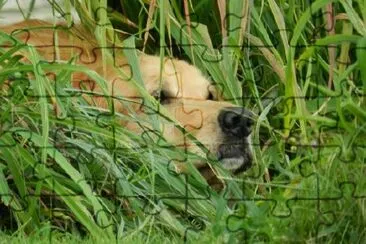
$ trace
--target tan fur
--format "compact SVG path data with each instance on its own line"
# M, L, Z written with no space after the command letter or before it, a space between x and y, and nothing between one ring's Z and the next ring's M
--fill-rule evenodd
M223 136L218 124L218 114L221 109L233 106L228 103L207 100L210 84L197 68L183 61L166 58L164 62L164 68L162 74L162 88L170 98L169 103L163 106L177 121L209 149L214 154L217 150L217 144L222 141ZM93 37L80 27L74 27L70 29L64 26L59 26L55 29L52 24L36 20L31 20L0 28L14 37L36 47L41 56L48 61L66 61L78 54L81 54L77 63L94 70L107 80L110 92L119 93L113 94L131 98L138 98L139 94L136 88L129 82L123 79L112 64L107 65L107 73L103 68L103 62L101 52L97 47L97 43ZM160 89L160 58L142 54L139 58L140 68L146 88L150 94ZM186 140L180 131L175 128L173 124L163 124L164 137L176 145L183 145L193 152L204 154L194 144ZM122 56L117 58L118 63L126 74L130 75L126 60ZM78 80L88 79L84 73L75 73L73 86L80 87ZM93 98L97 105L106 108L107 104L106 99L100 98ZM139 133L144 132L134 123L126 123L125 126ZM123 107L120 103L116 108L121 112L125 112ZM56 50L55 45L60 46ZM94 89L98 91L98 86Z

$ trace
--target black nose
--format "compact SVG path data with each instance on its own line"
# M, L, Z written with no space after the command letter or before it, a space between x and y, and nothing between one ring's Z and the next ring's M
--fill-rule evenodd
M222 130L226 135L235 137L240 138L249 136L251 132L251 127L253 124L253 118L252 112L249 111L243 108L238 107L234 107L232 108L226 108L220 112L219 116L218 117L219 124Z

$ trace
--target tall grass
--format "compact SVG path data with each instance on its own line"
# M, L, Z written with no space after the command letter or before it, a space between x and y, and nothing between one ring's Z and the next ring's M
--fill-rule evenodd
M136 83L149 107L150 121L145 121L90 106L68 82L73 71L84 72L103 86L105 81L94 72L71 62L62 64L44 62L32 47L17 42L3 33L0 37L1 43L14 42L14 48L0 48L0 100L0 164L1 226L7 233L12 232L14 236L35 233L44 226L52 226L51 230L46 232L52 239L64 232L77 233L95 241L144 241L169 240L174 241L239 242L244 240L250 242L362 242L366 241L365 170L365 108L366 76L365 58L366 8L364 1L332 1L328 0L306 1L178 1L174 0L136 1L125 0L109 2L117 11L107 9L107 1L71 1L72 5L53 6L71 23L70 15L64 13L74 7L83 24L94 33L101 46L113 44L127 48L124 53L135 75L131 81ZM154 131L147 131L142 135L136 135L119 126L119 120L134 119L143 124L149 122L158 129L157 124L167 116L155 100L145 92L136 60L138 49L161 56L176 56L194 64L220 89L222 99L252 109L257 115L253 138L256 165L242 176L232 177L214 162L211 162L227 185L224 191L217 192L210 188L192 166L189 175L177 174L172 167L171 158L187 162L191 155L168 144ZM31 63L22 63L16 52L20 49L28 49ZM132 34L128 39L115 39L122 32ZM132 102L124 98L117 98L127 106ZM106 66L111 54L105 49ZM335 17L325 11L333 10Z

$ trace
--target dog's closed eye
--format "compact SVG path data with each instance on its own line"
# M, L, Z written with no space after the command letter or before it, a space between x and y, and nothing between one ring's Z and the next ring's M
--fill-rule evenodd
M217 101L219 97L218 96L218 91L215 86L211 85L211 87L210 85L208 89L209 93L208 96L206 100L208 100Z
M151 95L158 101L162 104L164 104L168 103L169 99L169 98L167 94L168 93L163 90L157 90L153 91Z

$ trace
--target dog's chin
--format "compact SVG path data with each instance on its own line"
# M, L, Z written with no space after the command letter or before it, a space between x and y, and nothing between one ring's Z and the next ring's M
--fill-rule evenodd
M223 144L219 147L217 155L219 160L222 164L223 167L228 170L235 174L238 174L245 171L251 167L252 163L252 153L249 144L245 143L239 143L235 144Z
M241 157L229 158L225 158L220 160L224 168L236 174L237 174L246 170L250 167L251 163L246 160L244 156L239 156Z

